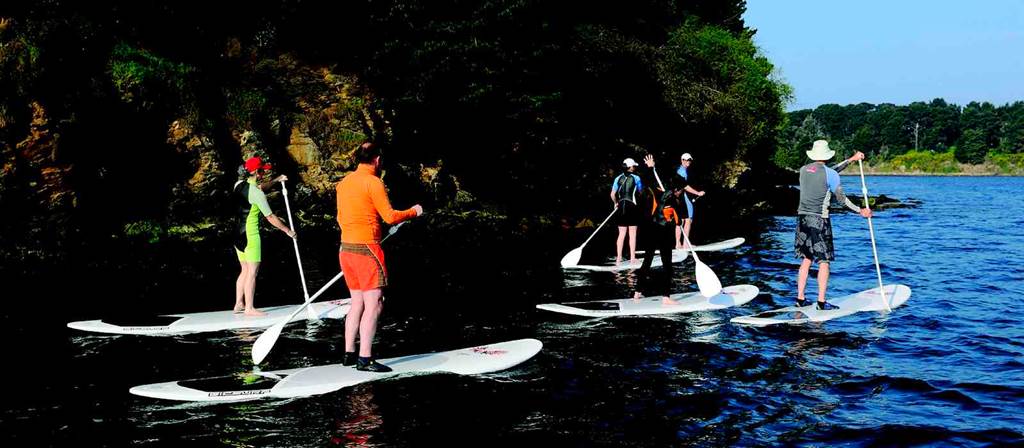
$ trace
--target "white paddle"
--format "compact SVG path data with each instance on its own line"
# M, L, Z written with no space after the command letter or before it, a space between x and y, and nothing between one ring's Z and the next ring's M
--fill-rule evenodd
M308 307L309 304L319 296L344 275L344 272L340 272L312 296L307 298L304 304L300 306L288 316L267 329L264 333L259 336L253 345L252 352L252 359L255 364L259 364L270 352L284 327L300 312ZM386 240L397 232L398 228L402 226L404 222L392 227L389 231L388 235L383 238L381 242Z
M688 250L694 259L695 267L695 275L701 295L707 298L713 297L717 295L721 292L722 288L721 282L712 269L700 261L695 250ZM656 169L652 167L654 171L655 177L662 191L667 191L661 181L657 173ZM688 247L692 248L694 247L683 231L684 241Z
M873 226L871 217L867 217L868 222L872 248L879 287L879 291L888 312L892 311L888 300L885 294L884 287L881 275L880 267L875 240L875 236L873 230ZM862 182L862 191L865 207L870 210L868 198L868 193L865 179L863 171L862 161L858 160L860 171L860 175Z
M617 208L616 207L608 216L597 228L587 240L580 246L570 251L560 261L562 267L577 266L580 260L584 246L588 243L616 212Z
M297 238L293 238L293 243L298 267L304 295L304 297L308 302L309 296L305 278L299 250L297 242ZM295 232L291 213L290 209L290 205L288 197L288 193L285 182L281 180L282 188L282 193L284 197L289 227L293 233Z

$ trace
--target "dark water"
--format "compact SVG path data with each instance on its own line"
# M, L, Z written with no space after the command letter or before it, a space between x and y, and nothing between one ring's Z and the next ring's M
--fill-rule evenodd
M793 296L796 261L791 254L793 218L772 219L764 235L738 235L756 243L731 251L702 255L726 284L753 283L765 294L744 307L718 312L650 318L578 319L534 310L535 303L627 297L631 277L606 273L572 274L558 280L496 284L475 302L446 302L445 296L427 291L394 300L385 313L376 350L385 357L463 347L524 337L541 339L546 347L535 359L506 372L477 376L434 375L388 380L303 399L212 405L178 404L131 396L126 389L136 384L246 372L250 346L258 333L228 332L171 337L90 336L64 328L64 320L36 325L27 314L4 316L5 377L14 394L5 399L0 421L0 439L7 446L289 446L526 445L757 446L790 445L828 446L951 445L976 446L1024 443L1024 300L1024 178L928 178L870 177L871 192L924 202L920 208L882 211L875 220L884 279L912 287L912 300L890 315L862 313L822 324L756 330L729 324L729 318L789 304ZM837 251L830 291L836 296L873 287L875 279L865 219L846 214L834 217ZM342 323L330 321L287 327L264 368L270 369L339 362ZM695 288L689 261L677 280L679 289ZM60 315L70 320L103 317L80 307ZM309 272L310 285L319 285L334 272ZM289 301L264 291L265 304ZM36 312L55 312L41 298ZM172 302L160 305L167 311L183 311ZM610 236L591 244L611 244ZM843 178L851 190L855 177ZM535 261L557 265L556 259Z

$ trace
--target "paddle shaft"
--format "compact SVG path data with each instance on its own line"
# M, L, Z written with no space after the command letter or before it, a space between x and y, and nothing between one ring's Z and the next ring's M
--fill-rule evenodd
M875 237L873 229L872 218L868 217L868 222L871 244L879 287L879 291L887 310L890 312L892 311L885 293L880 269L880 265L875 241ZM862 161L858 159L858 162L862 184L862 193L863 195L865 208L870 210L868 196L868 191L866 186L866 182L863 171Z
M317 298L331 286L344 276L344 272L342 271L337 274L314 294L307 297L305 302L300 309L295 311L288 319L285 323L289 321L303 308ZM390 238L404 222L393 227L389 233L380 241L383 242Z
M295 253L304 295L308 303L309 299L309 295L303 269L299 250L296 238L292 238ZM288 197L288 193L285 182L281 181L283 195L285 203L289 226L293 233L295 232L292 219L292 215L290 209L290 205Z
M585 246L598 232L610 219L615 213L617 209L613 209L613 210L588 238L580 247L581 248Z
M344 271L340 272L312 296L307 296L305 302L295 310L286 318L270 327L269 329L259 336L253 345L252 357L254 364L259 364L271 350L284 326L290 322L298 313L307 308L310 303L319 296L344 275ZM395 233L402 223L390 229L389 234L380 241L384 241Z

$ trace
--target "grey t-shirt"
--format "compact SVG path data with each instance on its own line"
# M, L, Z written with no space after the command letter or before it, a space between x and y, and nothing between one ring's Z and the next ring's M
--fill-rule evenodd
M841 186L840 177L837 170L842 170L847 166L848 162L839 163L835 169L828 167L822 162L813 162L800 168L800 201L797 214L804 215L815 215L825 218L829 218L829 208L833 195L838 199L843 202L846 207L856 212L860 210L844 193Z

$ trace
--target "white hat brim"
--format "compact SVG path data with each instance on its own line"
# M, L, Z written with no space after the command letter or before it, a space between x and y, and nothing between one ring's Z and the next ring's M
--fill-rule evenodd
M807 156L811 159L817 161L823 161L832 159L836 155L834 150L821 151L817 151L813 150L806 151Z

